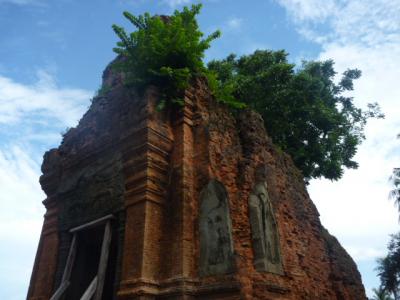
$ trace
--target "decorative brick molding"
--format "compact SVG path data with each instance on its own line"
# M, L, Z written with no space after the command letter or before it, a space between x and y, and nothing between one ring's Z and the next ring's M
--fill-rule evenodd
M42 170L41 185L47 196L44 204L47 210L28 292L28 300L48 300L60 285L72 239L69 229L109 214L113 215L109 262L107 268L105 292L107 299L282 299L366 300L360 275L352 259L334 238L322 227L317 210L309 197L301 175L288 156L277 150L265 131L261 117L253 111L245 110L233 115L225 105L217 103L209 91L205 79L196 79L183 95L184 107L158 112L156 106L159 96L156 87L149 87L143 95L126 88L121 77L108 67L104 73L103 81L109 87L104 95L95 97L90 108L76 127L66 133L61 145L45 154ZM207 220L200 221L201 191L213 180L218 181L225 192L230 221L232 268L222 268L220 273L212 271L201 274L199 225L208 226ZM268 207L275 217L271 223L276 230L275 246L279 248L279 262L273 271L267 262L263 268L255 268L249 200L257 182L265 183ZM226 243L226 236L218 232L221 244Z

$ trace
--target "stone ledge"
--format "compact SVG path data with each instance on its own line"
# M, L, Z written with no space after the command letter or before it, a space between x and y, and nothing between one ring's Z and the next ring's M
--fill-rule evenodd
M230 293L238 295L240 294L240 285L237 281L221 282L220 283L204 284L197 280L187 279L176 279L157 283L158 282L147 280L135 280L123 281L121 284L122 287L118 293L119 299L128 299L132 296L161 296L159 297L186 295L196 296L213 295L224 293Z
M284 295L290 293L291 291L290 289L286 287L280 286L279 285L267 282L257 282L253 284L255 285L254 286L260 289L265 289L266 291L278 294Z

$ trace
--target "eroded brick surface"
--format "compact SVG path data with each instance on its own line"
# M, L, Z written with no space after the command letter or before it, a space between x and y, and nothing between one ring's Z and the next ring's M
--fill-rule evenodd
M52 212L46 219L31 281L28 299L48 299L60 283L70 241L67 234L70 228L110 213L115 215L114 230L118 235L114 272L115 299L261 299L359 300L366 299L360 275L352 259L334 238L321 225L318 213L307 192L301 175L290 158L275 147L265 131L261 116L247 109L235 116L212 98L204 80L198 79L185 93L185 108L160 112L155 109L158 97L157 88L151 87L142 95L123 86L121 76L107 68L103 78L108 90L104 95L97 96L77 127L68 132L59 148L47 153L43 164L41 184L48 197L45 203ZM235 270L232 274L199 277L199 194L212 178L221 182L227 190L232 226ZM266 182L278 227L283 268L283 275L255 271L254 265L248 203L250 194L255 184L261 181Z

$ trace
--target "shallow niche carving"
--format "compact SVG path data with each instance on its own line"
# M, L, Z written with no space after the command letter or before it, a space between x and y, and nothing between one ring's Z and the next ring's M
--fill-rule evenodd
M201 192L200 197L200 210L199 223L200 245L200 256L199 271L201 276L213 275L230 273L234 271L233 247L230 215L229 211L228 196L225 187L219 182L215 180L211 180Z
M279 274L283 274L282 262L281 258L277 225L273 209L268 193L266 182L260 182L255 185L250 195L249 204L250 221L251 225L253 250L254 256L254 265L257 271L274 273Z
M58 195L62 200L62 204L60 208L59 223L62 228L67 228L107 214L115 212L123 207L123 199L122 197L124 189L122 173L122 163L119 154L114 154L103 157L90 165L84 167L64 177L58 191Z

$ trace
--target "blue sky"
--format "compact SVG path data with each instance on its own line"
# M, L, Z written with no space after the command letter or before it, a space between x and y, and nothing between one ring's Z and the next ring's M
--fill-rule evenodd
M90 103L90 99L99 87L102 70L114 56L112 49L117 39L110 26L114 23L130 28L121 15L125 9L137 15L146 11L158 14L168 14L186 4L191 4L192 0L119 0L115 1L95 0L0 0L0 299L25 299L26 292L39 236L44 211L41 202L45 197L38 183L43 152L59 144L62 132L67 128L75 125ZM223 34L207 53L206 59L222 58L233 52L239 54L251 53L256 49L286 49L292 62L299 63L304 59L334 59L339 72L356 67L363 71L363 76L355 85L354 95L356 104L363 107L369 102L379 101L387 119L371 122L366 129L367 139L357 153L360 169L346 172L342 180L333 183L326 180L314 180L309 187L309 191L320 212L323 224L336 236L357 262L367 290L379 285L374 270L376 258L384 254L389 234L398 231L396 210L386 196L390 187L387 181L393 167L399 166L400 140L396 140L396 134L400 132L400 92L398 82L400 75L400 2L396 0L246 0L205 0L199 23L205 34L220 28Z

